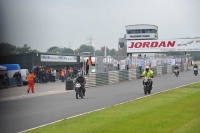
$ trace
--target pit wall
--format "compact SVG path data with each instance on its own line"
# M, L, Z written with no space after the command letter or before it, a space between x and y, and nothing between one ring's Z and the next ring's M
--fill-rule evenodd
M89 76L86 76L86 83L85 87L87 88L99 86L113 84L119 83L120 82L129 81L140 78L141 72L143 72L143 70L142 68L140 72L140 69L138 68L134 69L125 70L117 71L112 71L100 73L89 73ZM154 76L160 76L164 74L172 74L174 69L174 65L166 65L162 66L159 66L153 67L150 69L154 71ZM187 71L188 69L188 64L186 63L179 65L179 70L180 72Z

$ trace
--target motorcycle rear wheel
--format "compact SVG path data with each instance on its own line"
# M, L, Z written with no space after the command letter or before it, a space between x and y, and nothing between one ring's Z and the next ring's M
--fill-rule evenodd
M76 91L76 99L79 99L79 95Z
M146 96L147 92L147 85L144 85L144 93Z
M151 94L151 89L149 89L148 92L148 94Z

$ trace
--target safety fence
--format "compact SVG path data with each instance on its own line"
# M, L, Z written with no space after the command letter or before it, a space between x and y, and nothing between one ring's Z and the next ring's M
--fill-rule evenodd
M144 69L144 68L137 67L136 69L123 70L117 71L111 71L99 73L89 73L89 76L86 76L86 83L85 87L87 88L92 87L106 85L113 84L121 82L128 81L140 78L141 75ZM163 65L165 66L160 66L152 67L151 70L154 71L154 76L160 76L164 74L169 74L173 73L175 65ZM188 66L187 63L183 63L185 64L179 64L179 71L181 72L186 71L188 70Z
M122 70L135 69L142 66L143 67L149 65L152 67L162 66L173 65L178 64L182 64L187 63L187 56L185 55L175 55L173 56L150 56L146 57L124 56L107 56L105 57L101 56L97 56L91 57L92 61L92 66L89 67L91 67L89 70L90 72L99 73L111 71L117 71ZM85 60L81 60L83 63L83 71L85 74L86 69L85 64L86 66L86 57L83 57L81 58ZM167 70L162 70L165 71ZM167 69L166 67L165 69Z
M4 78L0 80L0 89L13 87L22 86L23 86L23 83L22 78Z

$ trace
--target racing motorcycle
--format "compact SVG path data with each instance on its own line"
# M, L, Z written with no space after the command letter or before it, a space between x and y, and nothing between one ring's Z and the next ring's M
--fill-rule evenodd
M76 98L79 99L79 97L83 98L84 97L83 94L81 87L81 84L80 83L76 83L75 86Z
M178 77L178 69L175 69L174 72L175 76Z
M197 76L198 72L198 68L194 68L193 71L194 69L194 75Z
M145 76L143 82L143 84L144 88L143 86L144 90L144 94L147 95L145 94L150 94L152 89L151 86L151 82L147 76Z

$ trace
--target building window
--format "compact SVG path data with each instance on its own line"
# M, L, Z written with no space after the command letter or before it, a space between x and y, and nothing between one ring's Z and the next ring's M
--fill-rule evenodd
M142 30L142 33L146 33L145 30Z
M149 33L153 33L153 29L149 29Z

